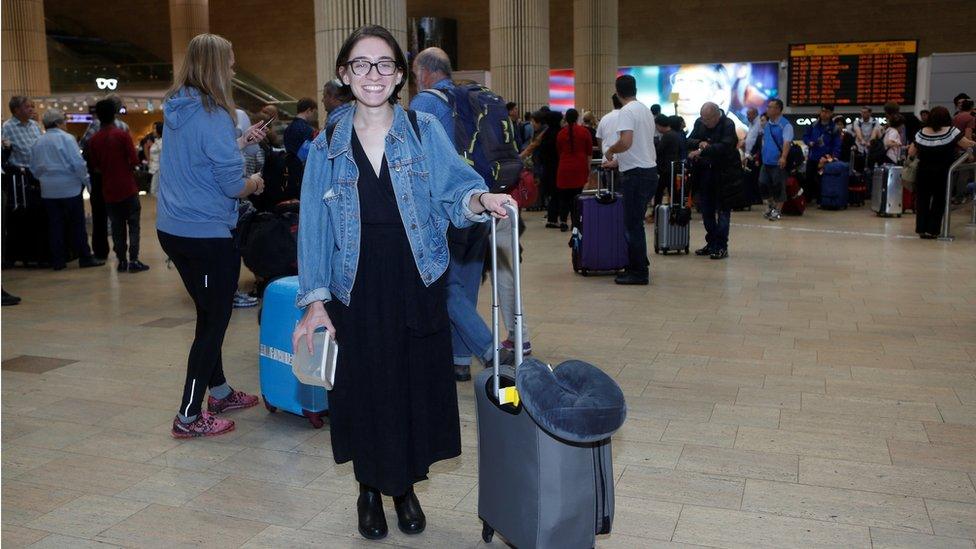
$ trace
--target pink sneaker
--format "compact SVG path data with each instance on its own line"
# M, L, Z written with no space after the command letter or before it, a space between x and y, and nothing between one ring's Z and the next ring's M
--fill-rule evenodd
M188 424L182 423L178 417L174 419L172 430L172 437L179 439L215 436L223 434L234 430L235 426L234 421L218 418L206 411L202 411L199 417L194 421Z
M232 393L223 399L217 399L208 395L208 411L214 414L216 414L231 410L248 408L258 404L260 399L256 396L250 395L240 391L232 390Z
M532 347L531 342L527 341L523 341L523 352L524 356L528 356L532 354ZM514 352L514 343L511 339L507 339L502 342L503 348Z

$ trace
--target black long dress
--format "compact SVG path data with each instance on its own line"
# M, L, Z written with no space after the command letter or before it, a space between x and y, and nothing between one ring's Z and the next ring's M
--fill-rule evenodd
M958 144L963 136L959 130L950 126L946 131L935 135L930 135L920 132L916 136L917 155L919 160L916 178L916 233L937 235L941 233L941 225L946 206L945 193L949 169L959 153Z
M352 460L357 480L390 496L403 495L415 482L425 479L431 463L461 455L460 431L444 276L426 288L415 264L399 212L385 156L378 177L353 130L351 147L359 172L357 187L360 201L361 227L360 257L349 306L332 299L326 308L336 328L339 355L334 389L329 394L332 448L336 463Z

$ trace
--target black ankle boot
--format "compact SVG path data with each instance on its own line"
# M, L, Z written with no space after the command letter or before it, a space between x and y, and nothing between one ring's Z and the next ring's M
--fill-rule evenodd
M426 519L414 490L412 486L404 495L393 498L398 520L398 525L401 531L406 534L418 534L424 531L426 524Z
M388 528L383 508L381 493L376 489L360 484L360 495L357 502L358 522L358 528L361 535L367 539L374 540L385 538L388 533Z

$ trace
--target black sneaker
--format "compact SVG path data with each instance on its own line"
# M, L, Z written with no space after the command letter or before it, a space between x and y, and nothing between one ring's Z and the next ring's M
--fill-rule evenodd
M79 268L88 268L97 267L105 265L105 261L94 257L87 258L83 258L79 259Z
M547 222L545 226L547 228L559 228L559 225L556 223L551 222Z
M565 223L561 223L559 226L561 232L568 232L569 228L568 224Z
M128 262L124 261L119 261L117 268L117 272L124 272L128 271L129 266Z
M708 245L704 247L699 249L694 252L696 256L709 256L713 253L711 249Z
M720 249L710 254L710 259L714 260L718 260L725 259L729 257L728 250L726 249Z
M641 275L634 273L626 273L619 275L615 278L614 282L619 285L649 285L649 277L646 275Z
M11 306L19 304L21 301L20 297L9 293L2 289L2 306Z
M454 364L455 377L456 381L461 382L471 381L470 365L462 365Z
M150 267L137 260L129 262L128 267L128 272L132 273L136 273L149 270Z

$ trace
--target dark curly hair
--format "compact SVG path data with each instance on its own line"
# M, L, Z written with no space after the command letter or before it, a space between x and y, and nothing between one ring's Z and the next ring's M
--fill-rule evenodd
M393 52L394 56L394 61L401 72L407 72L407 61L402 49L390 31L384 27L377 25L366 25L355 30L348 36L340 49L336 59L335 74L341 80L340 68L344 67L348 62L351 51L360 40L369 37L378 37L387 43ZM407 79L405 75L397 85L388 100L389 104L396 104L399 100L399 93L405 84ZM352 97L351 87L343 83L342 91Z

